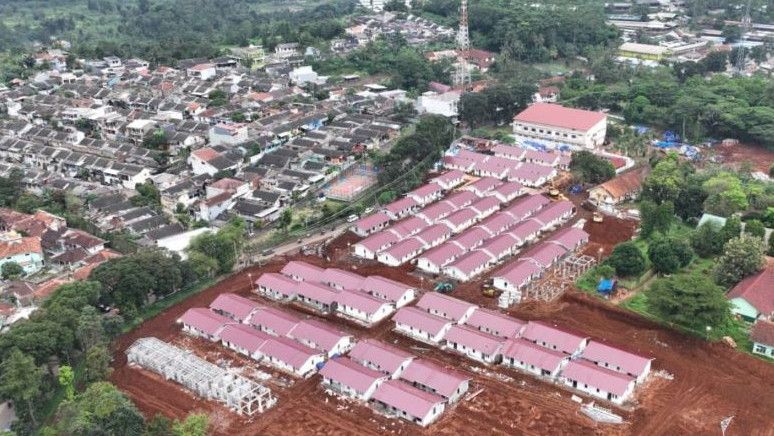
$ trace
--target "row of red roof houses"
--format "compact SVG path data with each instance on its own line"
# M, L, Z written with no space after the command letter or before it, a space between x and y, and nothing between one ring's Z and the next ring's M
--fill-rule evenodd
M471 303L438 293L426 293L417 303L416 307L403 307L393 317L396 331L417 340L461 354L471 359L487 364L500 364L560 383L599 398L618 404L625 402L633 392L635 385L644 381L650 371L652 360L597 341L590 341L588 336L537 321L527 322L478 307Z
M364 277L353 272L335 268L321 268L302 261L291 261L284 266L280 273L264 273L255 282L257 293L272 299L285 302L296 301L325 313L334 313L356 321L363 325L370 326L386 318L399 308L415 299L415 289L405 284L379 276Z
M508 305L517 303L521 300L522 292L532 281L542 276L545 272L558 263L561 259L575 251L589 241L589 235L581 229L575 227L571 227L557 232L554 236L524 252L515 260L505 265L493 273L492 278L493 287L507 294L501 301L507 301Z
M504 259L518 252L520 248L534 241L540 233L552 230L563 223L574 215L575 209L572 203L568 201L551 202L539 193L522 199L454 238L427 252L417 258L417 268L432 274L442 273L459 281L467 281L477 276ZM574 230L573 234L580 240L589 236Z
M282 371L302 377L306 377L316 372L317 366L331 356L342 354L352 347L354 340L353 336L332 327L325 323L312 319L301 319L288 313L270 307L262 306L251 300L231 293L220 294L211 304L209 308L190 308L177 321L187 333L217 342L252 359L265 363Z
M514 158L515 154L488 155L460 148L455 154L443 156L442 161L445 168L452 170L458 170L479 177L492 177L502 180L519 183L529 187L541 187L558 175L557 168L550 165L545 165L543 159L548 159L548 156L535 156L533 161L521 161ZM556 164L565 169L569 164L569 156L557 155ZM499 150L506 147L525 151L520 157L526 156L527 151L517 147L499 146Z
M434 364L392 346L372 339L357 342L347 357L337 357L327 361L320 371L325 386L335 391L362 401L369 401L379 409L393 414L422 426L427 426L438 418L449 404L456 402L468 391L470 377L460 372Z
M491 225L496 225L490 219L492 215L497 213L502 204L509 202L524 193L521 184L504 182L495 179L479 180L445 196L448 191L440 186L446 181L445 177L455 172L447 172L438 179L419 188L420 192L414 196L412 191L407 197L387 205L384 210L360 220L353 227L353 231L360 235L371 234L353 246L355 256L372 259L391 266L397 266L410 260L425 251L444 243L455 235L459 235L478 223L485 221ZM438 200L419 209L420 203L415 198L429 198L428 192L438 193ZM402 218L406 214L413 215L389 225L393 220Z

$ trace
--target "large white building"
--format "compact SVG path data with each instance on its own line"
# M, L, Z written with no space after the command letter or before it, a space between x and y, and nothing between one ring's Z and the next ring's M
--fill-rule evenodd
M440 94L431 91L427 91L417 98L416 105L417 112L434 114L444 116L450 118L454 118L458 116L458 105L462 94L458 91L451 91Z
M566 144L588 148L593 148L601 146L605 139L607 117L605 113L564 107L560 105L547 103L535 103L514 117L513 124L513 133L516 138L523 141L534 141L552 144Z

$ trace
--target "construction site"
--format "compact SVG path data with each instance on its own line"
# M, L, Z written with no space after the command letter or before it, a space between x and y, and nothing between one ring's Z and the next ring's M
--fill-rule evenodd
M617 242L631 237L637 224L609 217L603 226L588 220L583 227L591 236L584 248L545 276L549 283L536 282L533 296L506 310L508 314L526 321L543 320L586 333L592 337L654 358L652 373L630 402L622 407L604 403L589 409L590 399L558 385L533 377L517 370L475 362L453 352L432 347L395 333L388 318L369 328L331 314L325 316L303 305L282 305L282 309L298 316L319 319L361 339L373 338L405 350L440 366L466 372L471 378L469 392L447 410L438 421L426 428L376 412L365 404L341 397L325 389L318 374L302 380L261 365L221 345L182 333L175 321L189 308L209 305L219 293L232 292L269 307L281 304L256 295L252 281L264 272L278 272L291 260L302 260L321 267L336 267L366 275L375 274L416 287L420 293L431 291L433 284L426 276L415 273L412 264L390 267L351 256L352 234L348 233L321 248L322 257L296 254L274 259L266 265L248 267L141 325L138 329L118 339L112 381L129 395L148 418L158 413L179 419L194 411L209 414L215 434L245 435L262 434L468 434L474 429L492 434L705 434L719 431L720 420L734 416L726 435L774 435L767 421L770 405L774 403L774 386L766 379L768 364L723 345L691 338L573 289L571 280ZM141 366L130 348L137 340L151 336L186 351L188 358L197 357L232 375L236 373L271 391L267 397L239 414L241 407L203 391L148 364ZM476 280L459 284L450 295L497 311L498 299L486 296L480 291L490 275L486 274ZM715 388L722 383L725 387L722 391Z

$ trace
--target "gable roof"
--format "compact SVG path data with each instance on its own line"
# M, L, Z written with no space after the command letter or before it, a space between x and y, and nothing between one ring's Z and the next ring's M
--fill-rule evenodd
M548 344L556 346L557 350L569 354L573 354L579 347L582 341L587 338L582 336L551 326L539 321L530 321L522 333L522 337L533 342L545 342Z
M424 385L434 390L438 394L444 397L448 398L452 396L462 383L471 378L459 372L439 366L428 361L419 359L411 362L400 376L403 380Z
M378 380L386 377L384 374L361 365L354 361L348 357L337 357L328 360L320 371L320 374L324 377L335 381L341 384L352 388L358 393L363 394Z
M738 298L742 298L755 308L758 312L768 315L774 312L774 261L770 260L764 270L756 274L746 278L737 284L727 295L729 299Z
M578 360L570 362L562 372L563 377L580 382L599 389L619 396L623 395L634 380L634 378L627 375L606 369L584 360Z
M413 355L400 349L374 339L368 339L357 342L348 355L354 359L365 362L369 362L377 367L381 370L393 374L407 359L414 359Z
M606 119L605 113L565 107L557 104L543 103L535 103L526 108L525 110L515 116L514 120L520 122L560 127L575 130L586 131L601 121Z
M443 398L413 387L404 382L397 380L388 380L380 385L373 394L372 398L397 409L405 412L414 417L422 418L426 417L435 406L444 402Z
M179 322L192 327L200 331L209 335L216 335L225 325L235 323L230 319L218 314L207 308L190 308L179 318Z
M211 302L209 307L214 310L219 310L232 315L239 321L245 320L259 305L251 300L232 293L224 293L217 296L216 299Z
M643 168L626 172L611 179L599 185L596 189L603 189L614 198L621 198L627 194L639 191L645 178L648 173L647 168Z
M752 341L770 346L774 346L774 323L769 321L759 320L753 326L750 333L750 337Z
M477 307L477 305L436 292L428 292L423 295L421 299L417 302L416 307L425 311L435 310L446 314L446 318L456 321L460 320L471 308Z
M647 365L652 359L635 354L597 341L591 341L581 354L581 358L597 363L601 362L615 365L621 368L625 373L637 376L641 375L644 371Z

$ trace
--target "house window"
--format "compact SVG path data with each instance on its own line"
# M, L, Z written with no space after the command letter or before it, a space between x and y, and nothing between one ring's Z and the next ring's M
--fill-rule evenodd
M763 345L758 345L756 344L754 348L756 348L753 350L757 353L766 353L768 348Z

